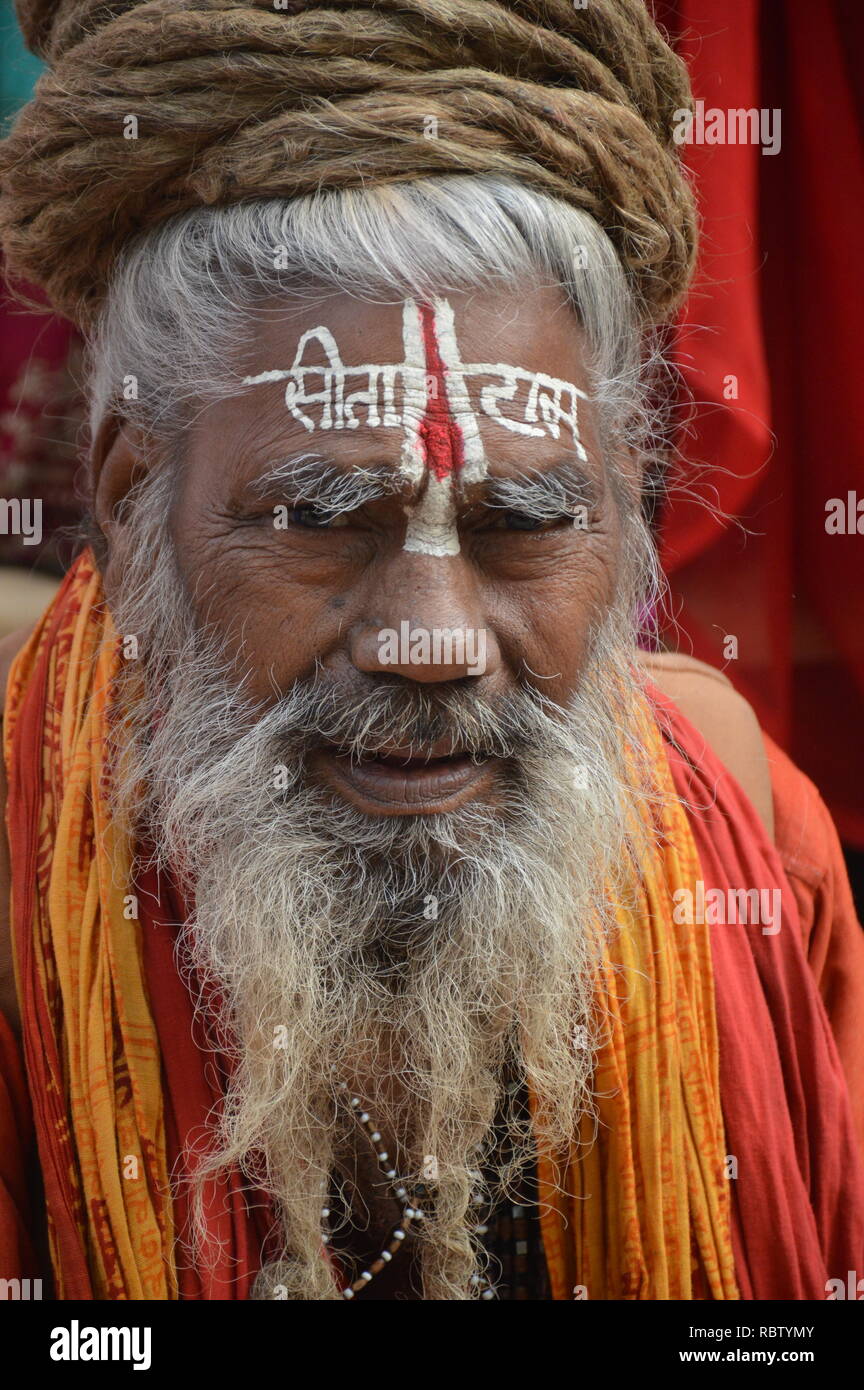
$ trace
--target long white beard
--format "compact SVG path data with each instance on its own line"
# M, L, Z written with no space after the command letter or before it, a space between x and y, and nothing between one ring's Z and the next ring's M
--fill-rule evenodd
M192 619L159 523L165 503L139 504L139 539L114 610L119 631L137 634L142 660L128 675L128 721L118 737L117 811L149 836L160 859L194 891L195 912L182 937L182 963L216 986L224 1007L219 1023L237 1062L210 1149L196 1169L194 1186L234 1165L274 1197L284 1253L258 1277L259 1297L281 1286L292 1299L339 1296L321 1253L321 1195L338 1161L342 1134L338 1080L364 1084L363 1101L397 1150L403 1178L417 1180L428 1155L437 1165L436 1197L421 1238L424 1298L470 1298L479 1249L472 1235L472 1174L489 1161L505 1060L516 1066L539 1102L538 1142L565 1145L590 1107L593 1064L602 1021L594 1015L594 973L613 926L609 880L624 894L636 854L624 807L638 789L626 769L630 702L636 697L630 666L632 594L625 589L595 639L577 696L565 712L527 686L493 706L456 687L437 693L369 680L362 707L319 678L299 684L265 712L251 703ZM360 750L446 732L464 747L500 754L504 795L496 807L474 803L448 815L368 817L306 778L306 752L323 738ZM512 1159L497 1172L497 1192L511 1189L532 1152L529 1125L512 1119ZM203 1220L196 1233L196 1259L209 1257Z

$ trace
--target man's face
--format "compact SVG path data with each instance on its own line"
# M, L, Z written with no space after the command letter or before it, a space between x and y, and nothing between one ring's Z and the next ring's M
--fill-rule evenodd
M500 415L524 423L535 372L589 391L577 322L558 291L536 290L523 294L448 294L444 312L425 311L425 400L397 372L394 382L395 423L376 423L366 404L356 409L357 428L324 428L322 403L302 405L311 430L287 408L285 378L262 382L205 409L191 428L171 527L179 568L197 619L214 629L255 697L269 703L316 672L352 704L381 683L415 683L430 693L456 681L492 703L526 682L563 707L576 690L590 635L612 599L619 560L619 515L597 437L595 412L590 400L578 400L578 438L566 423L550 429L535 410L533 432L515 431L482 404L482 390L502 377L467 373L461 398L446 365L455 348L463 364L501 364L522 369L515 397L500 400ZM460 757L460 749L420 739L408 747L387 747L359 763L324 742L309 761L312 774L345 801L369 815L406 815L454 810L477 798L494 803L498 789L495 758ZM303 333L326 325L347 369L359 364L396 365L406 362L405 306L371 305L337 294L290 312L281 308L259 319L243 370L252 376L291 368ZM378 478L368 501L348 512L333 508L333 475L359 478L362 469ZM435 634L457 629L467 636L464 650L434 642ZM325 365L324 349L318 340L307 343L303 363ZM496 480L527 481L526 494L495 493ZM343 381L345 395L369 386L369 377L349 374ZM529 510L544 477L546 518ZM306 377L306 392L321 392L323 377ZM315 470L328 470L330 492L321 491ZM308 458L295 486L292 460ZM447 337L446 304L452 307L452 333Z

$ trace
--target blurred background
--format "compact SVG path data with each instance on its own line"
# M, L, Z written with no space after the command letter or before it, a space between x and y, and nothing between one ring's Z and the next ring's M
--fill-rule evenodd
M691 142L682 147L695 180L703 225L700 270L672 343L683 382L677 487L654 517L671 594L671 612L662 634L664 642L723 669L755 708L763 726L818 784L841 833L860 910L864 911L864 536L826 530L830 499L864 503L864 300L861 262L864 207L864 7L859 0L653 0L654 14L688 64L708 136L712 113L752 109L764 114L769 143ZM32 623L43 609L72 553L79 509L82 426L81 341L64 319L21 311L0 288L0 496L43 499L43 544L27 546L19 536L0 534L0 635ZM29 96L42 66L22 47L11 0L0 0L0 116L6 124Z

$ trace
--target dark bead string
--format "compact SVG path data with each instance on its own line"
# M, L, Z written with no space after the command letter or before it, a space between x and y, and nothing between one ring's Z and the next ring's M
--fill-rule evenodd
M523 1188L519 1201L501 1203L474 1228L489 1258L489 1269L496 1271L494 1280L476 1271L471 1283L482 1290L480 1296L484 1300L545 1300L549 1298L548 1277L540 1227L535 1164L531 1163L522 1180ZM339 1083L355 1119L364 1129L376 1153L383 1175L389 1182L394 1199L401 1208L401 1218L375 1260L342 1290L343 1299L351 1300L363 1292L405 1246L411 1232L423 1222L425 1215L421 1202L432 1197L432 1185L416 1183L411 1196L405 1182L401 1181L383 1144L382 1136L370 1114L365 1110L359 1097L349 1095L346 1083ZM527 1113L528 1099L524 1084L510 1077L496 1123L499 1154L507 1154L508 1112ZM328 1245L330 1238L325 1226L331 1212L326 1204L322 1209L323 1241ZM471 1201L478 1208L484 1199L476 1192ZM478 1181L485 1175L477 1172Z

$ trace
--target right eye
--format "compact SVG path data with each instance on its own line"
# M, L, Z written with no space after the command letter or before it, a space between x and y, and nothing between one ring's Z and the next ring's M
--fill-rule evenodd
M347 518L343 515L312 504L302 504L290 508L288 514L290 522L294 525L310 529L327 529L348 524Z

